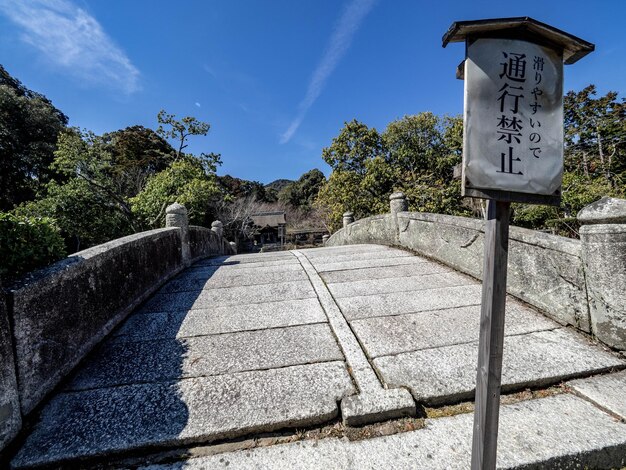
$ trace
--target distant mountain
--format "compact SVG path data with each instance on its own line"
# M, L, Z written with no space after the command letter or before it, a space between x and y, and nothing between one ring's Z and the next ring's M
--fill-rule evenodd
M285 179L278 179L266 185L265 186L266 189L270 189L276 191L276 193L278 193L288 185L294 182L293 180Z

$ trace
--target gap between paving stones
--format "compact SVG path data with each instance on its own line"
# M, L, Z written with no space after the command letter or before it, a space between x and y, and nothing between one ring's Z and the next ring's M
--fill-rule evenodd
M326 314L331 327L343 352L351 374L359 390L359 395L344 398L341 402L341 410L344 423L351 425L361 425L376 421L406 416L415 416L416 409L415 404L408 390L403 388L387 389L383 387L357 339L325 284L310 261L301 251L292 251L300 262L307 274L320 303Z
M244 372L220 376L191 378L173 382L124 386L71 393L60 393L51 400L41 413L41 419L12 462L15 468L76 462L88 457L106 458L117 454L149 448L174 447L232 439L260 432L269 432L284 428L317 425L334 419L338 414L337 401L356 392L342 360L309 365L301 365L263 371Z
M283 470L328 468L347 469L413 468L450 469L469 469L471 451L472 414L462 414L455 416L426 420L426 426L417 430L357 441L348 441L332 436L324 439L248 448L188 459L184 461L144 467L151 470L171 470L183 467L192 470L211 468L229 468L245 469L270 468ZM619 468L626 464L626 425L616 421L587 402L570 394L563 394L502 406L500 424L501 429L498 449L498 468ZM581 421L587 423L583 428Z

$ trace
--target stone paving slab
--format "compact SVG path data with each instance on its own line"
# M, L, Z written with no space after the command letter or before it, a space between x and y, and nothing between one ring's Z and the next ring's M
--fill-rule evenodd
M335 438L297 442L190 459L183 462L145 467L144 470L170 470L184 468L190 470L235 468L239 470L267 469L280 470L328 468L342 470L417 469L470 469L473 413L427 421L425 429L359 441L351 441ZM585 401L571 395L560 395L501 407L497 467L501 469L514 468L619 468L626 465L626 424L618 422Z
M377 252L393 250L393 248L384 245L370 244L356 244L354 245L345 245L328 247L310 248L298 250L305 254L310 259L314 259L319 256L324 257L328 256L330 254L336 254L364 252Z
M316 297L309 280L277 283L265 285L242 286L214 289L195 292L163 293L155 295L141 307L141 312L161 312L214 307L228 305L237 305L279 301L286 299L300 299Z
M396 315L474 305L480 305L481 297L481 285L467 285L453 287L429 289L410 292L402 292L342 298L336 300L343 313L349 320L379 316Z
M341 407L344 424L351 425L360 425L375 421L415 415L416 407L409 393L405 390L385 390L358 342L348 323L335 303L330 293L306 256L299 251L294 251L306 272L328 317L329 324L340 345L351 374L359 390L359 395L355 397L348 397L342 400Z
M626 371L621 372L572 381L566 384L573 390L581 396L591 401L602 408L626 421Z
M281 328L203 336L177 340L146 341L131 343L115 342L103 345L81 368L65 389L71 390L81 390L131 384L173 380L185 378L216 375L313 363L343 360L343 356L328 324L314 324Z
M319 256L311 258L315 266L319 265L323 265L331 263L338 263L380 259L400 258L407 257L415 257L410 253L405 251L388 249L390 250L367 252L349 252L344 254L336 253L326 256Z
M209 258L196 262L193 266L221 266L246 264L269 263L275 263L279 264L284 263L292 263L296 261L293 255L289 252L274 253L276 254L248 255L220 256L220 257Z
M424 263L403 264L401 265L369 268L353 269L338 271L331 271L319 273L327 284L340 283L354 281L368 280L417 276L453 272L452 269L433 262L422 262Z
M297 272L302 270L301 266L297 263L291 263L276 265L266 265L263 263L252 263L245 265L207 266L191 266L174 279L182 279L205 278L216 276L222 276L226 277L251 275L262 276L269 273L286 272Z
M178 446L207 442L288 427L299 427L323 423L338 415L337 402L355 391L343 362L331 362L219 376L187 379L177 382L125 386L56 395L43 411L41 419L12 463L16 469L39 464L57 464L72 459L110 455L116 452L156 446Z
M536 386L545 386L581 376L588 375L626 366L626 361L592 344L581 336L566 329L559 329L505 337L502 377L502 390L507 391ZM474 394L478 353L478 342L423 350L374 359L374 364L385 382L391 387L407 387L417 401L435 405L472 399Z
M332 284L328 286L333 295L336 299L341 298L397 292L413 292L419 290L447 287L466 285L475 285L476 281L468 276L454 272L448 272L446 273L422 275L418 276L378 279L353 281L349 281L336 284Z
M351 261L337 262L323 263L325 264L318 263L314 260L311 262L319 273L333 271L339 271L366 268L416 264L428 262L426 259L413 256L403 257L399 257L366 259Z
M351 326L370 358L418 350L478 341L480 321L480 305L475 305L427 312L352 320ZM509 300L506 306L505 335L515 335L537 331L555 329L561 327L557 323L519 303Z
M116 341L143 341L170 338L181 338L241 331L292 326L302 324L321 323L327 321L326 315L316 298L217 307L209 309L198 309L169 312L136 313L129 317L123 325L113 333Z
M167 293L193 291L241 286L274 284L275 283L303 280L308 279L304 271L300 269L296 270L271 271L262 273L254 272L261 268L254 269L251 273L249 269L239 269L234 272L224 270L221 268L213 274L205 276L182 276L167 283L164 287L159 290L159 293Z

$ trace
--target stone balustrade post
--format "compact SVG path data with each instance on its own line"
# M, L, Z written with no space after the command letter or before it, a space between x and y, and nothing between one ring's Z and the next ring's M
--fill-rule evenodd
M330 235L326 234L322 236L323 245L326 245L330 237Z
M217 220L211 223L211 230L218 235L218 237L222 238L223 236L223 225L221 221Z
M626 350L626 200L605 197L582 209L576 218L581 222L580 237L582 244L582 256L584 264L592 332L599 340L616 349Z
M401 192L396 192L389 195L390 203L390 210L394 232L395 232L395 239L396 243L399 243L399 232L398 213L403 212L408 210L408 203L405 194Z
M343 214L343 225L344 229L346 227L350 224L354 222L354 216L353 212L348 211Z
M189 265L191 258L189 240L189 222L187 209L182 204L174 203L166 208L166 227L176 227L181 229L181 252L184 265Z
M389 198L390 200L390 210L391 214L395 215L399 212L403 212L408 210L408 203L405 194L401 192L396 192L391 194Z

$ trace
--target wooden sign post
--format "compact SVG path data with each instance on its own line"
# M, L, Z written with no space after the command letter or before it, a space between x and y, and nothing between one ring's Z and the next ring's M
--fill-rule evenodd
M504 335L510 203L515 202L552 205L560 205L563 165L563 64L571 64L595 49L594 45L550 26L526 17L454 22L443 38L444 47L450 42L466 41L466 58L457 71L457 76L465 80L465 94L462 181L462 196L487 199L488 206L484 237L484 257L482 295L471 469L496 469L496 459Z

